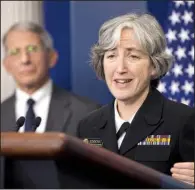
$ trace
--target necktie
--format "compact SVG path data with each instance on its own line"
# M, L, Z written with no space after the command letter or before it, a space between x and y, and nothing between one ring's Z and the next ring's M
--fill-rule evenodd
M35 102L33 99L28 99L27 103L28 105L28 110L26 116L25 127L25 131L34 131L33 127L35 119L35 115L34 113L33 106Z
M130 125L130 123L128 122L124 122L120 128L116 135L117 139L118 140L121 136L128 128Z

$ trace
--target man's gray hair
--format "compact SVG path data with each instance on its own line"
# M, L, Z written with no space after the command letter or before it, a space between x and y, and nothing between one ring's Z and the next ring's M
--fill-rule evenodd
M53 48L53 41L51 36L48 31L47 31L40 25L36 23L29 21L21 21L23 22L18 22L11 26L4 35L2 40L5 51L7 50L6 43L7 38L8 34L12 31L29 31L34 33L40 36L41 44L44 48L48 50L52 50Z
M157 80L166 74L171 66L173 61L173 57L166 52L166 40L165 35L161 27L156 19L152 15L146 14L142 14L140 15L132 13L134 14L128 14L113 18L105 22L101 27L99 31L99 38L98 43L93 46L91 50L91 62L92 66L96 73L99 78L105 80L103 65L103 60L105 52L109 50L114 49L117 45L117 43L120 39L121 31L126 28L130 28L133 29L139 42L145 53L150 57L151 61L155 68L157 72L157 76L155 78Z

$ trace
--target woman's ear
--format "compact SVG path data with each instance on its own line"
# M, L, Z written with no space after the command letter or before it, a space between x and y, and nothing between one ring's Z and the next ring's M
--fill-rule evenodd
M151 68L151 79L156 79L158 76L157 68L156 67L153 63L152 65Z

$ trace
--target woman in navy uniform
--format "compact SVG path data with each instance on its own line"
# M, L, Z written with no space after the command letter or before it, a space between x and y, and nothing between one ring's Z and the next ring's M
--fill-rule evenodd
M80 122L78 130L78 137L84 139L100 139L103 143L104 148L120 154L131 159L146 165L166 174L172 175L173 177L188 183L194 184L194 134L195 116L193 109L183 104L174 102L164 97L156 88L160 79L167 73L173 62L173 57L166 52L166 40L165 35L161 27L157 21L152 15L146 14L139 15L137 14L126 14L106 21L100 28L98 43L93 46L91 55L92 59L92 65L98 77L104 80L115 99L112 103L105 106L93 112Z

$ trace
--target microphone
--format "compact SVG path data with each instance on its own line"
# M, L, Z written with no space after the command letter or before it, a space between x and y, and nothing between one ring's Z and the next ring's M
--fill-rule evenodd
M17 132L20 128L21 127L24 125L25 119L22 115L16 122L16 126Z
M39 116L35 118L34 122L32 128L33 126L34 132L40 124L41 122L41 116L40 118Z

